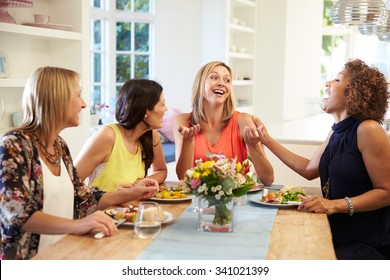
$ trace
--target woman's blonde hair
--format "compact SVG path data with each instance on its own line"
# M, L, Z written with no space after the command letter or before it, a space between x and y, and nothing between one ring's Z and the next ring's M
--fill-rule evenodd
M51 134L56 130L57 126L67 118L69 104L72 94L77 86L80 78L78 73L74 71L57 67L40 67L30 76L24 89L23 98L23 104L24 118L18 129L28 133L32 133L39 129L41 140L47 144Z
M192 114L191 125L200 124L205 118L203 107L204 98L205 94L205 83L208 76L217 66L222 66L226 68L229 72L230 76L233 77L232 69L224 63L219 61L213 61L206 64L199 70L197 74L193 85L192 94ZM233 89L232 87L229 95L224 104L222 119L223 127L227 124L232 116L235 110L235 105L234 100Z

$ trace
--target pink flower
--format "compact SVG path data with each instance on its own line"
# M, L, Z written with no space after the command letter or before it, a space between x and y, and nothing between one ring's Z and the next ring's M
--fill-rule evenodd
M196 189L202 182L201 179L199 179L193 178L192 180L191 178L190 184L192 189Z

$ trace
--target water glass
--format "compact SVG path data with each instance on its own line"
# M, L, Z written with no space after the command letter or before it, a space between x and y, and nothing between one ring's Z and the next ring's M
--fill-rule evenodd
M193 213L194 212L198 212L199 210L199 198L197 196L193 195L192 196L192 201L191 205Z
M159 209L157 202L147 202L140 202L138 208L138 212L135 221L134 226L134 230L138 237L144 239L151 239L157 236L161 231L161 223Z

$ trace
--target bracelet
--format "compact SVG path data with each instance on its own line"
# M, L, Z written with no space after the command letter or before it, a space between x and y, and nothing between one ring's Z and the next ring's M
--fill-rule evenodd
M348 206L348 215L351 216L354 214L354 210L353 205L349 197L345 197L345 201L347 202Z

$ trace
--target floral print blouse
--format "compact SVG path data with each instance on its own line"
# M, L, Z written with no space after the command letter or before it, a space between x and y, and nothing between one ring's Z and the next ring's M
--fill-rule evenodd
M0 208L1 230L1 246L0 259L29 259L33 257L38 253L39 241L40 235L29 232L25 232L22 227L31 216L37 211L43 211L43 183L42 168L37 149L32 140L27 133L20 131L13 131L5 134L1 139L0 152ZM74 186L74 219L80 219L90 214L96 210L97 204L104 192L94 187L85 186L81 180L76 169L73 164L69 149L65 141L58 135L62 149L62 158L69 174L71 180Z

